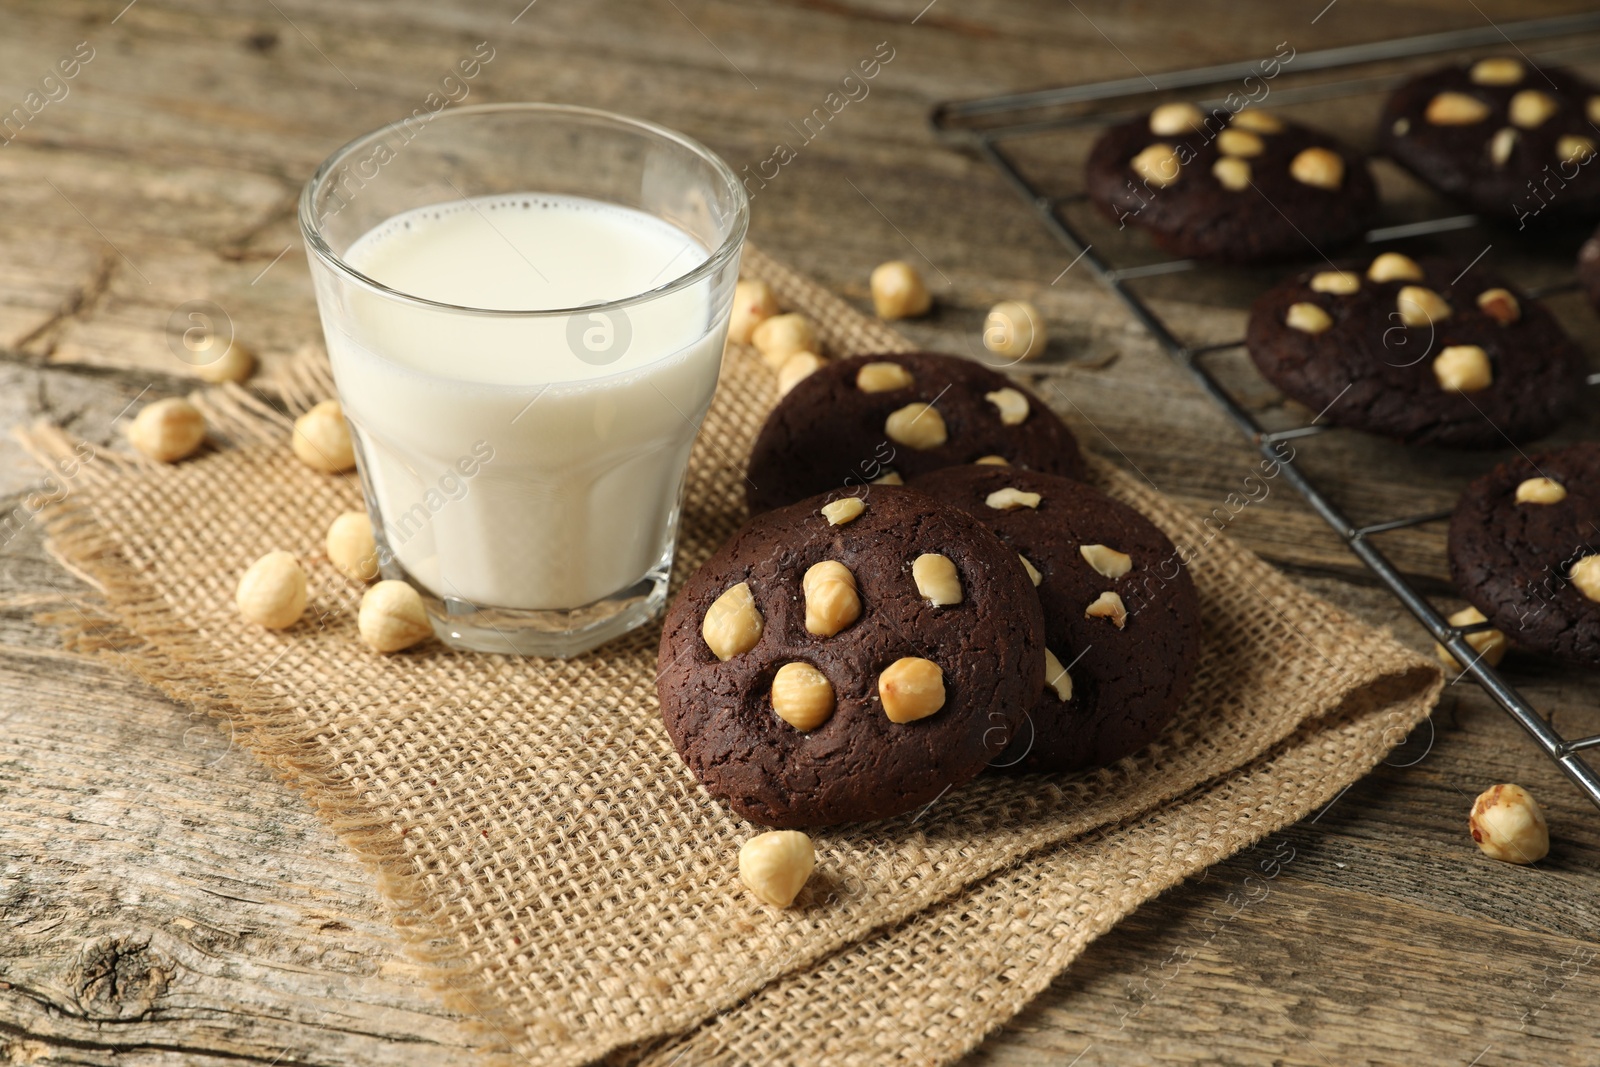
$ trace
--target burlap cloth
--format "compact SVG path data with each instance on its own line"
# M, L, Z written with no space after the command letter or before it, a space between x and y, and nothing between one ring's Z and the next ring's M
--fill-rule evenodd
M1312 811L1373 766L1435 703L1441 674L1425 660L1300 589L1129 475L1095 460L1094 478L1190 548L1205 622L1203 657L1190 699L1169 730L1145 752L1099 772L1074 777L988 776L898 820L817 833L818 870L796 908L779 913L756 902L736 881L737 845L757 830L706 798L674 753L656 715L655 627L567 663L456 653L434 644L391 658L369 653L355 636L359 589L327 564L321 543L331 517L361 504L354 476L324 476L298 463L286 446L290 421L234 386L197 394L223 446L170 468L103 452L63 478L70 491L44 514L53 553L95 587L95 598L55 617L78 649L110 649L163 690L229 720L236 737L293 784L374 872L395 920L453 1002L483 1021L487 1048L517 1062L818 1063L950 1062L1017 1011L1101 932L1161 889ZM679 575L700 564L742 521L741 461L775 394L773 376L748 349L732 348L690 468ZM299 625L271 633L241 622L231 600L241 570L272 548L294 550L309 566L313 602ZM904 339L751 249L744 273L767 278L787 306L812 313L833 353L909 349ZM40 426L23 436L35 455L56 470L77 442ZM286 403L298 411L329 392L325 363L308 362Z

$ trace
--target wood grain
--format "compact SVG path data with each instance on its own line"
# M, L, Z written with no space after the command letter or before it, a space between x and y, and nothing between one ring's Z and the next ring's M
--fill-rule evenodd
M1036 299L1056 337L1035 382L1087 444L1203 512L1219 506L1253 464L1251 453L1198 391L1054 245L992 171L936 142L925 122L932 101L1269 54L1286 38L1300 50L1583 8L1583 3L1341 0L1312 24L1322 3L1055 4L1042 0L708 0L356 5L180 0L10 2L0 43L0 115L22 101L59 59L87 41L95 56L0 154L0 423L11 428L45 416L112 448L129 405L185 390L188 370L172 351L167 320L184 301L213 300L264 362L258 382L270 389L287 355L319 334L293 210L301 181L340 142L415 108L456 60L485 40L496 48L470 99L574 101L655 118L703 139L741 169L794 144L797 158L755 193L753 239L865 307L867 271L886 257L919 261L941 304L909 333L947 351L974 351L984 308L1005 295ZM23 504L38 475L8 438L0 446L0 840L0 1061L96 1064L429 1064L477 1062L471 1030L406 962L368 876L292 793L232 744L227 730L144 688L115 660L68 655L34 612L86 603L83 586L48 557ZM1600 990L1597 815L1476 689L1452 686L1434 720L1322 814L1151 903L1109 935L969 1060L986 1066L1079 1063L1595 1063L1599 1051L1588 1010ZM1232 520L1228 531L1333 601L1423 648L1422 636L1300 501L1278 491ZM1359 519L1448 505L1460 481L1494 457L1411 453L1345 434L1302 451ZM1555 841L1550 859L1530 870L1480 857L1464 831L1471 796L1496 779L1521 781L1545 802ZM1593 675L1514 655L1510 673L1571 734L1600 732ZM1238 337L1243 321L1210 278L1179 279L1152 290L1195 337ZM803 144L794 128L851 67L886 40L896 52L869 92ZM1383 544L1429 591L1449 596L1439 529L1392 534ZM1293 851L1267 896L1234 916L1226 901L1247 875ZM1228 373L1275 418L1296 418L1232 356ZM1593 347L1593 314L1571 301L1561 308ZM1595 436L1594 408L1567 435Z

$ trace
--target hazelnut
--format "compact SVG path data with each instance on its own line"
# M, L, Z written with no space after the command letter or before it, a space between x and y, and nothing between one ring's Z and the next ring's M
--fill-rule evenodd
M869 484L880 485L899 486L904 484L903 479L899 473L891 470L874 480Z
M1537 128L1552 116L1559 108L1557 101L1549 94L1536 90L1521 90L1512 97L1509 104L1509 117L1513 125L1526 129Z
M1220 152L1225 156L1247 159L1260 155L1264 150L1264 143L1261 137L1244 129L1226 128L1219 133L1216 140Z
M909 263L902 261L891 261L878 265L870 275L870 289L876 314L882 319L893 320L919 316L926 313L931 305L931 296L918 271Z
M1235 114L1230 125L1234 127L1249 130L1256 133L1273 134L1282 132L1284 128L1283 122L1271 114L1252 109L1244 109Z
M773 315L760 323L752 331L751 340L768 366L776 369L790 356L800 352L815 352L819 347L816 331L810 319L799 313Z
M1439 385L1448 392L1471 393L1482 391L1492 384L1492 368L1487 354L1483 348L1473 345L1446 346L1433 361L1432 367Z
M287 551L275 550L263 555L244 572L237 586L235 600L241 615L247 620L270 629L283 629L291 626L301 618L307 604L307 581L305 573L295 556Z
M988 507L998 510L1012 510L1019 507L1037 508L1042 499L1040 494L1021 490L1011 487L1006 487L988 494L985 501Z
M1374 282L1405 281L1424 281L1424 274L1419 264L1414 260L1400 253L1389 252L1378 255L1368 268L1367 277Z
M1465 635L1465 642L1491 667L1500 665L1507 649L1508 642L1505 634L1497 630L1482 630ZM1454 626L1466 626L1486 622L1486 618L1476 607L1468 607L1449 616L1447 621ZM1435 643L1436 657L1447 667L1453 669L1461 668L1454 656L1444 645Z
M1100 544L1080 545L1080 555L1101 576L1112 579L1121 578L1132 569L1132 561L1129 555Z
M339 515L329 527L325 540L325 548L330 561L336 569L352 580L366 582L376 578L379 572L379 564L372 522L365 511L349 511Z
M984 394L986 399L997 408L1002 425L1012 426L1019 425L1027 419L1030 410L1028 398L1020 391L1008 387Z
M1518 140L1520 136L1517 130L1511 127L1503 127L1494 134L1489 143L1489 152L1491 160L1497 167L1503 166L1508 162Z
M1037 588L1042 582L1042 575L1026 556L1019 554L1019 558L1033 585Z
M1435 125L1466 125L1483 121L1490 113L1489 106L1473 96L1460 92L1448 91L1437 94L1426 106L1425 117L1428 122Z
M865 511L865 505L861 499L852 496L841 498L821 507L820 512L828 521L831 526L839 526L847 524L860 516Z
M375 651L386 654L401 651L434 635L419 592L405 581L384 579L367 589L362 598L358 613L358 630L363 641Z
M1427 326L1448 318L1452 310L1446 301L1433 290L1418 286L1405 286L1398 292L1396 302L1401 321L1404 325L1412 327Z
M1558 503L1566 498L1567 492L1562 484L1548 477L1536 477L1525 480L1518 485L1515 491L1515 500L1517 504L1528 503L1546 505Z
M947 431L942 416L930 403L913 402L896 410L889 415L885 424L885 433L892 441L920 451L937 448L947 441Z
M1402 137L1409 133L1410 127L1410 119L1402 117L1395 120L1390 129L1395 137Z
M771 701L775 713L796 730L809 731L817 728L831 718L835 708L835 696L833 688L826 676L813 665L803 662L785 663L775 674L771 686Z
M1521 786L1514 784L1497 784L1480 794L1473 803L1468 826L1474 840L1485 854L1497 860L1520 864L1531 864L1543 859L1549 852L1549 831L1543 812L1534 798Z
M1505 288L1494 288L1479 294L1477 304L1484 313L1502 325L1508 325L1520 319L1520 306L1515 296Z
M1242 159L1231 157L1223 157L1216 160L1212 167L1212 173L1220 185L1231 191L1241 191L1251 185L1252 174L1250 164Z
M802 380L822 367L826 363L821 357L811 352L799 352L790 356L783 362L778 371L777 384L779 396L785 396Z
M1154 143L1137 153L1130 161L1130 168L1143 178L1148 185L1159 188L1165 188L1175 183L1179 177L1181 166L1174 146L1164 143Z
M812 873L816 861L812 840L803 832L792 830L764 832L741 845L738 858L740 879L755 897L763 903L779 908L789 907Z
M1045 682L1046 688L1053 690L1062 702L1070 701L1072 694L1072 682L1070 676L1059 660L1050 650L1046 649L1044 653L1045 659Z
M1010 466L1009 461L1003 457L998 455L987 455L974 460L974 464L981 465Z
M127 436L130 444L143 455L159 462L172 463L191 455L200 447L206 436L206 422L200 411L189 401L179 398L168 398L153 402L142 409L127 429Z
M923 553L913 562L912 571L913 579L920 595L934 606L948 606L962 603L963 593L960 578L954 563L944 555L933 553Z
M808 632L816 636L831 637L858 620L862 609L853 572L839 561L826 560L809 567L802 579L802 589L805 600L805 626Z
M1318 334L1332 327L1332 319L1325 310L1316 304L1308 302L1297 302L1289 307L1286 313L1285 323L1291 328L1311 334Z
M1586 599L1600 603L1600 555L1588 555L1581 558L1572 565L1569 574L1570 581Z
M756 606L748 583L742 582L728 588L708 607L702 622L702 636L708 647L721 662L748 651L756 645L763 632L764 620Z
M1127 612L1123 602L1117 593L1110 591L1102 592L1085 610L1085 617L1109 619L1120 630L1125 627Z
M1175 102L1157 106L1151 113L1149 119L1149 130L1159 136L1171 136L1187 134L1201 127L1204 121L1204 115L1197 106L1186 102Z
M1475 84L1500 86L1516 84L1521 81L1524 75L1524 70L1520 60L1508 57L1494 57L1481 60L1474 64L1470 70L1470 79Z
M883 361L875 361L861 365L856 377L856 385L859 390L866 393L875 393L891 391L912 386L914 382L914 378L910 371L898 363Z
M933 715L944 705L945 692L941 668L932 661L917 657L905 657L894 662L880 674L878 685L880 699L886 716L892 722L899 724L908 723Z
M1294 157L1290 164L1289 170L1292 177L1305 184L1334 191L1340 187L1344 173L1344 161L1338 153L1323 147L1311 147L1303 150Z
M764 280L738 280L735 289L728 334L730 340L742 344L750 343L754 331L761 323L778 314L779 308L776 298L770 286Z
M355 464L352 437L338 400L326 400L319 403L295 420L291 444L294 452L301 461L312 468L329 473L337 473L350 470Z
M1317 273L1311 280L1310 285L1312 291L1340 295L1350 295L1360 290L1360 276L1354 273L1343 271L1325 271Z
M986 349L1000 357L1017 360L1030 360L1044 352L1048 342L1048 333L1045 320L1030 302L1009 299L993 306L986 317L983 333L983 342Z
M247 348L235 340L229 346L217 359L193 365L193 369L196 376L209 383L242 382L250 376L256 365L256 357Z
M1564 135L1557 140L1556 155L1561 162L1573 162L1584 165L1596 154L1596 143L1588 137L1573 135Z

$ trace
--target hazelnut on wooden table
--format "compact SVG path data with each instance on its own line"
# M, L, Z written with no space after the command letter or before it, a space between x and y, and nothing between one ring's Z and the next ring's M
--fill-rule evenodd
M369 516L363 511L349 511L339 515L329 527L325 540L325 548L330 561L340 572L353 580L365 582L377 578L379 567L374 532Z
M253 353L235 339L230 343L229 348L216 359L209 362L194 364L193 369L196 376L209 383L240 382L248 378L254 370L257 361Z
M1473 804L1468 825L1473 838L1484 853L1494 859L1517 864L1531 864L1543 859L1549 852L1549 831L1543 812L1535 799L1521 786L1514 784L1497 784L1480 794Z
M319 403L295 420L291 445L297 457L308 466L330 474L351 470L355 464L352 438L339 401L330 399Z
M358 629L363 642L379 653L392 653L408 648L434 635L420 594L410 584L397 580L384 580L369 588L363 596L358 613Z
M870 290L876 314L887 321L919 316L926 313L931 306L932 298L919 272L909 263L897 260L883 263L874 269L870 277Z
M775 369L781 366L788 357L800 352L816 352L819 346L815 327L809 318L799 313L786 313L768 318L755 327L750 340L758 350L767 365Z
M1508 641L1504 633L1493 629L1476 631L1465 636L1466 643L1491 667L1498 666L1503 659L1508 646ZM1467 626L1487 622L1486 616L1476 608L1470 606L1448 616L1448 622L1454 626ZM1444 645L1436 643L1434 647L1437 658L1448 668L1460 670L1462 666Z
M778 314L779 308L776 298L771 288L764 280L741 280L736 283L729 326L729 339L737 343L745 344L750 343L754 330L763 322Z
M805 833L793 830L764 832L745 842L739 850L738 862L740 879L758 900L773 907L786 908L790 906L810 876L815 866L814 845Z
M1001 357L1022 360L1033 359L1045 351L1048 341L1048 331L1043 317L1030 302L1016 300L999 302L992 307L986 318L983 333L983 343L989 351Z
M240 613L246 620L270 629L285 629L298 621L304 612L308 599L306 574L295 556L287 551L275 550L260 557L243 574L236 589L235 601Z
M169 398L156 401L143 408L128 427L127 436L130 444L143 455L160 462L173 463L192 454L203 444L207 430L204 416L191 402L181 398Z

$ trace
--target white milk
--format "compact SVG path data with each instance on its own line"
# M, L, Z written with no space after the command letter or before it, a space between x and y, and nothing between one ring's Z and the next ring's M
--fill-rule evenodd
M621 314L521 317L463 312L389 300L362 289L319 293L333 368L391 551L409 573L433 592L484 607L570 610L619 593L659 564L676 520L681 470L715 387L725 326L702 282L621 309ZM677 227L640 212L579 198L525 194L451 202L397 215L357 240L343 256L355 269L401 293L470 308L516 311L561 309L624 299L670 283L707 259L706 249Z

